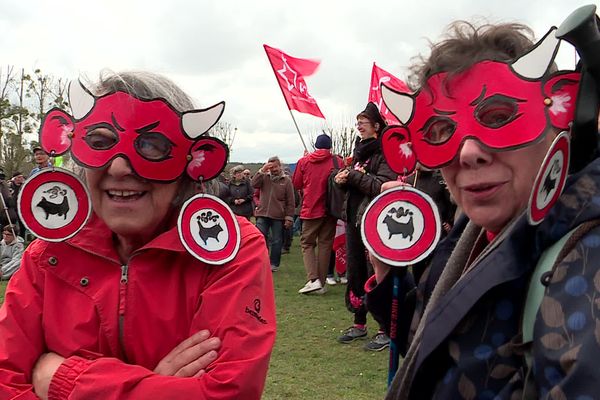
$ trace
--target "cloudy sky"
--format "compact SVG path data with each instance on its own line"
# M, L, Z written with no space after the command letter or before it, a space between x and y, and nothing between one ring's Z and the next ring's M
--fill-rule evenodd
M578 5L591 4L591 0L526 0L382 1L324 0L282 1L266 0L243 1L215 0L0 0L0 47L1 65L12 65L28 69L39 68L52 75L68 78L84 75L93 79L103 67L115 70L143 69L165 74L177 83L203 108L225 99L226 109L222 120L238 128L231 157L232 161L259 162L277 153L284 162L295 162L302 154L302 146L292 120L262 46L264 42L297 57L321 59L321 66L314 75L306 79L310 93L317 101L327 120L294 113L306 139L325 126L339 127L353 124L355 115L367 104L372 62L403 80L411 57L427 51L428 39L438 39L445 26L455 19L482 20L497 22L516 21L529 24L540 38L553 25L559 25ZM558 64L564 68L572 68L574 57L572 46L562 45Z

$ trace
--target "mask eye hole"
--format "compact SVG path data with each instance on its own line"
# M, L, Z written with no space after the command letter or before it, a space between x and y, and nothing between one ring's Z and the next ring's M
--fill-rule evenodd
M144 158L150 161L161 161L170 158L173 144L167 137L159 133L154 132L142 133L135 139L134 144L136 151Z
M99 126L98 125L91 127L87 130L86 134L83 139L91 149L96 150L107 150L111 148L116 145L119 141L119 137L113 127L107 124L103 124Z
M456 122L447 117L434 116L427 121L422 129L423 135L423 139L428 143L436 145L441 144L449 140L456 130Z
M494 95L478 104L474 112L476 120L482 125L489 128L498 128L508 124L520 116L518 113L519 108L516 100L500 95Z

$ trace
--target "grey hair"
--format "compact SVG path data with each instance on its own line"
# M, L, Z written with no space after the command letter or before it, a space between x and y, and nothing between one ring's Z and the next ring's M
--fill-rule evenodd
M278 156L273 156L268 159L268 162L276 162L281 165L281 162Z
M190 97L171 80L161 75L145 71L126 71L117 73L109 70L101 70L98 82L94 86L93 91L96 96L100 96L109 93L117 91L123 91L142 99L147 99L162 98L166 100L177 110L181 112L194 109L194 104Z

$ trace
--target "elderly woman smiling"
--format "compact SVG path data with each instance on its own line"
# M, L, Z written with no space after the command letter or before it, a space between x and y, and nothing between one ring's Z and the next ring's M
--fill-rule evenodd
M183 204L193 193L203 159L196 160L194 140L188 133L198 120L204 118L202 134L220 118L223 103L207 110L195 110L187 95L166 78L148 73L134 72L104 76L86 96L87 106L71 98L74 118L61 110L50 111L42 129L42 143L48 146L56 145L47 130L70 131L72 157L83 165L94 214L80 231L63 242L34 241L25 252L21 270L11 279L0 314L0 398L115 399L169 398L257 399L261 396L275 335L275 313L272 280L263 236L244 218L237 218L241 242L238 253L218 265L210 265L189 253L178 236L177 218ZM217 141L208 143L202 158L220 150ZM219 160L209 160L224 166L227 151L223 148ZM72 91L88 92L76 84Z

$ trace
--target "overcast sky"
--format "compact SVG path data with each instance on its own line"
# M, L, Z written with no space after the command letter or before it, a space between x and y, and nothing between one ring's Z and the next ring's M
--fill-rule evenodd
M436 40L451 21L458 19L474 20L484 18L492 22L520 22L529 24L540 38L553 25L558 25L577 7L592 2L577 0L493 0L415 1L398 0L380 1L351 1L305 0L299 1L157 0L0 0L0 63L28 69L39 68L47 73L64 78L75 78L82 74L93 79L103 67L115 70L143 69L165 74L181 86L195 100L197 107L206 107L222 100L227 101L223 120L238 128L230 160L246 162L262 162L275 153L285 162L295 162L302 154L302 146L292 120L262 46L264 42L297 57L321 59L321 65L315 74L306 79L309 91L316 100L327 120L294 113L306 139L327 124L333 127L353 125L355 115L367 105L372 62L403 80L411 57L427 51L427 39ZM572 68L574 57L572 47L563 44L559 61L561 68Z

